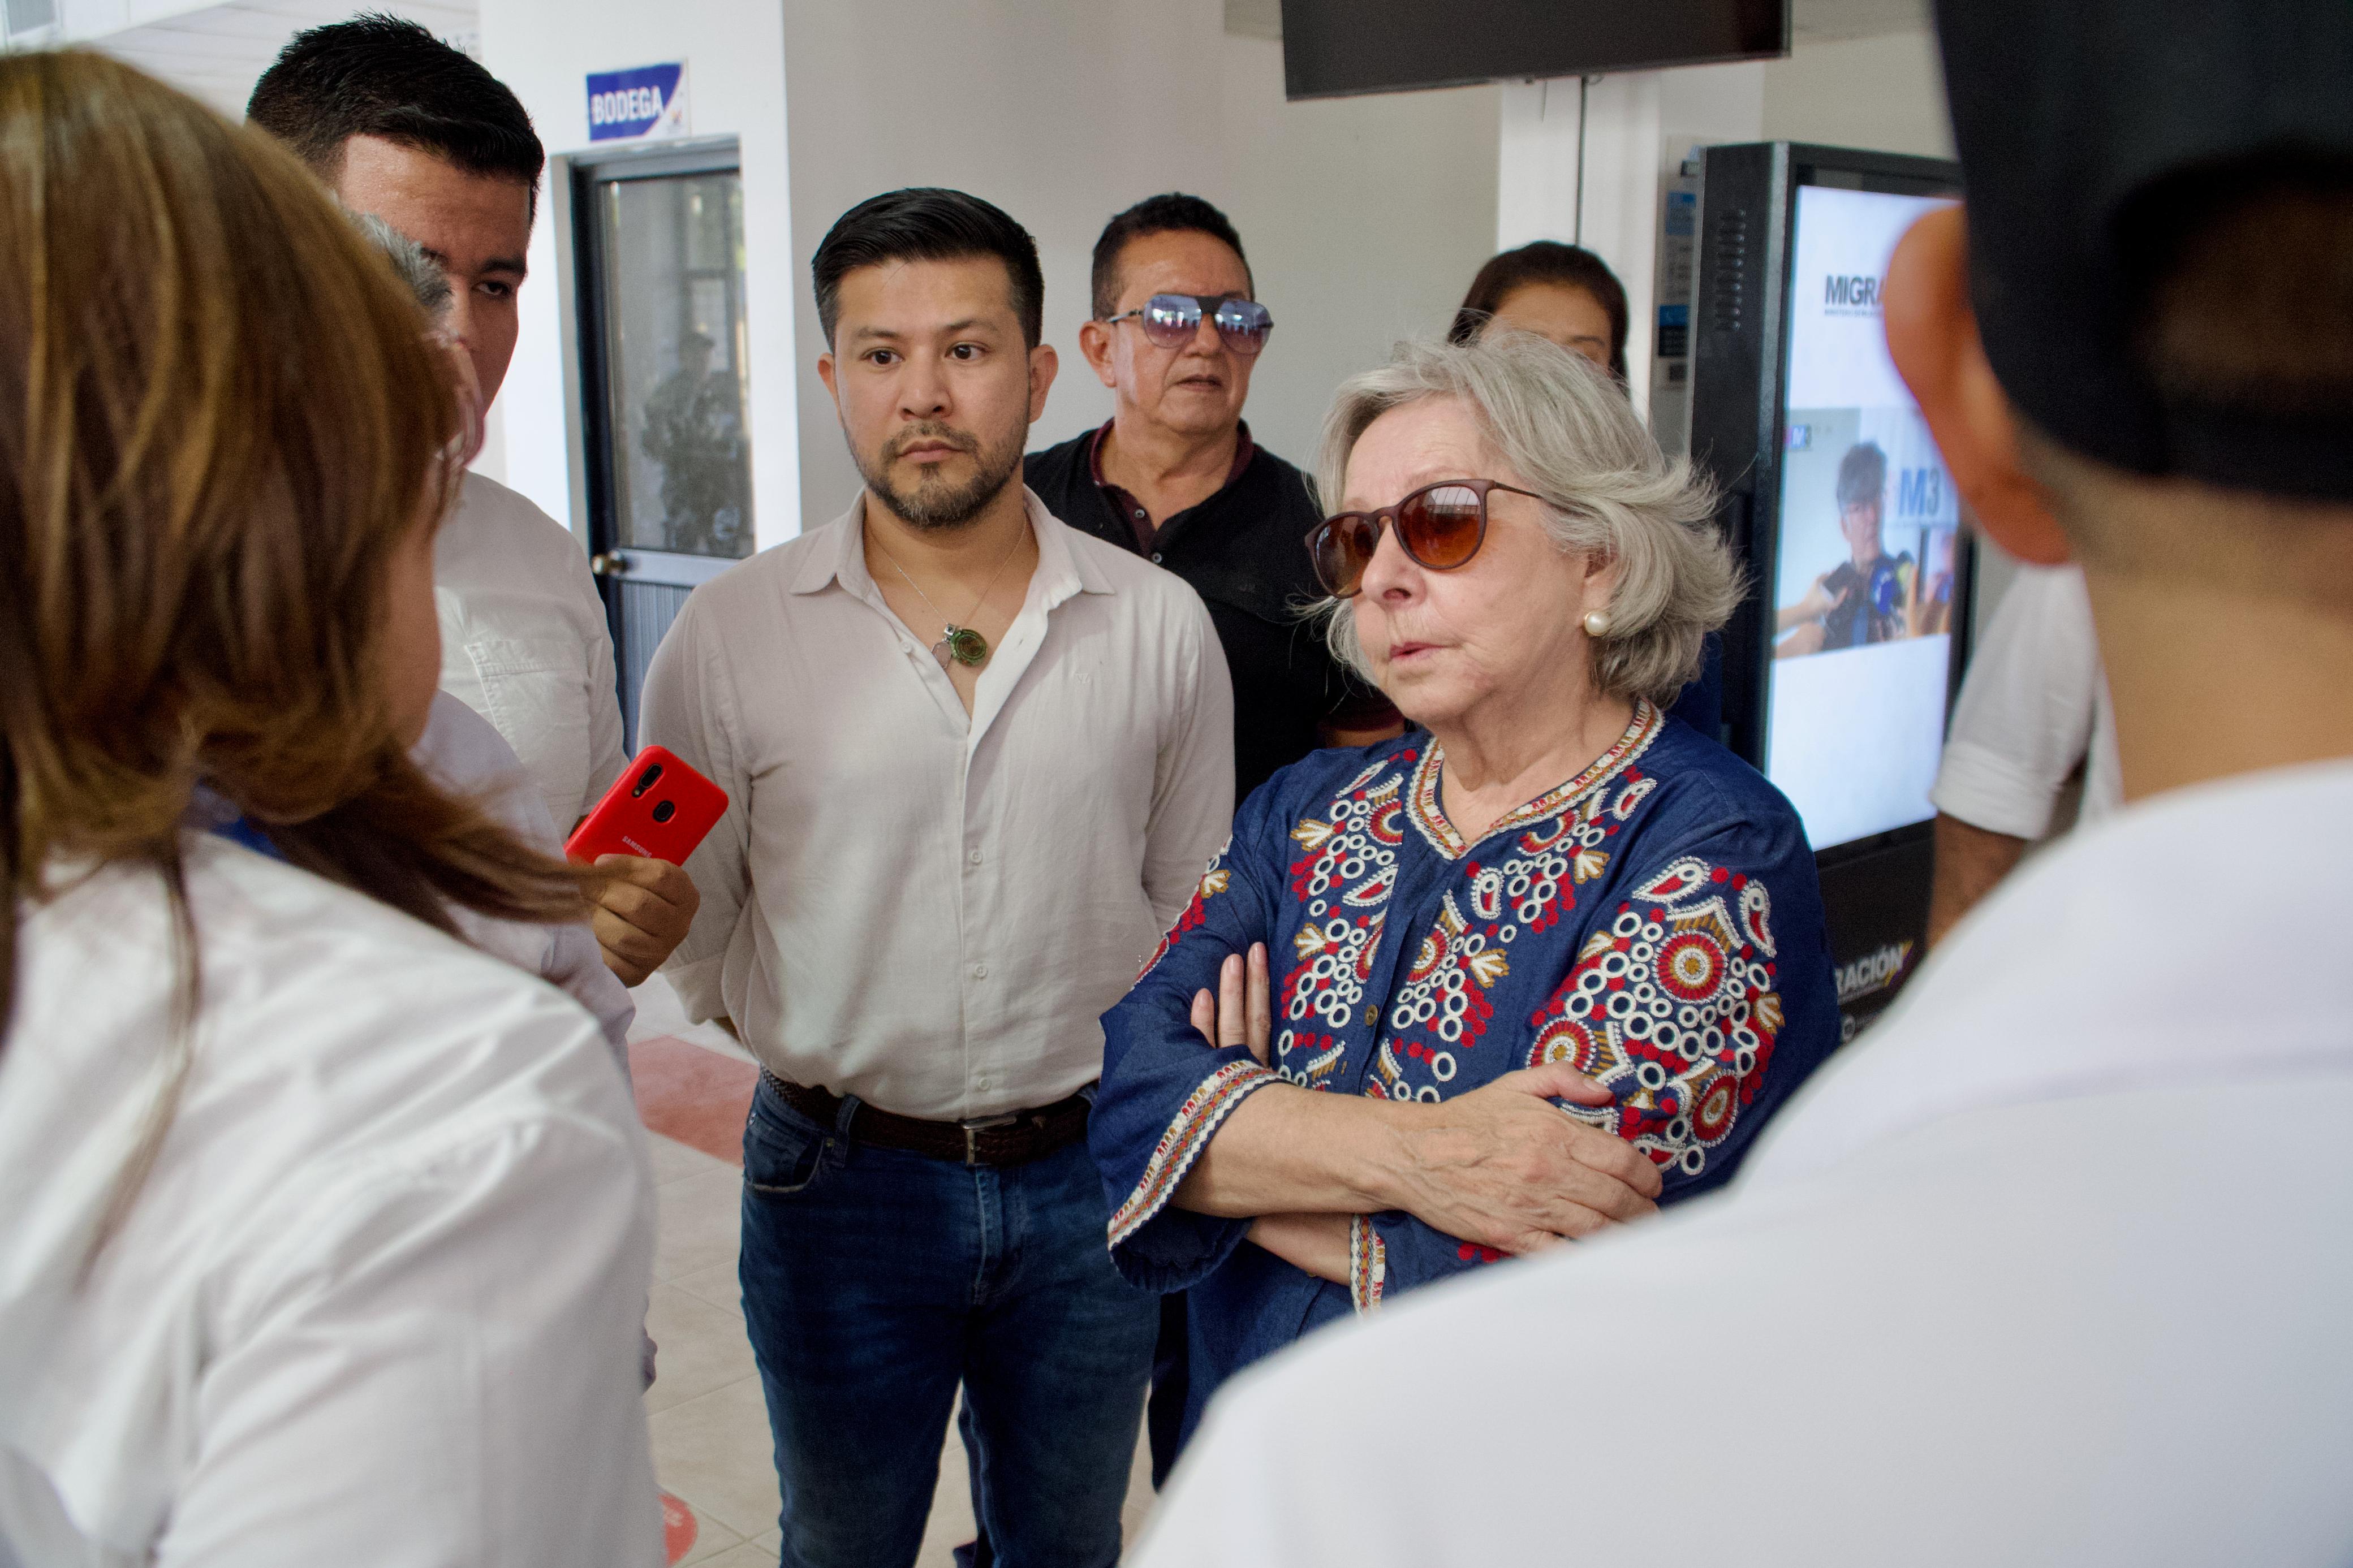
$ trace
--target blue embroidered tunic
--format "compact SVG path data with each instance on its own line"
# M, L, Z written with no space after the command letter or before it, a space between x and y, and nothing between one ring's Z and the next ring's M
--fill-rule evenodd
M1348 1287L1316 1279L1244 1240L1249 1223L1171 1207L1169 1198L1224 1118L1253 1090L1282 1080L1319 1091L1439 1101L1543 1061L1567 1061L1615 1093L1613 1105L1562 1109L1629 1141L1661 1167L1668 1203L1725 1181L1757 1128L1838 1042L1840 1027L1814 863L1794 809L1754 769L1645 702L1623 736L1581 775L1500 819L1475 845L1463 842L1440 809L1440 750L1422 732L1365 750L1320 752L1278 773L1243 804L1228 844L1130 994L1104 1016L1107 1059L1089 1139L1107 1187L1113 1260L1131 1281L1162 1293L1188 1289L1191 1373L1185 1434L1222 1380L1326 1321L1500 1257L1398 1212L1355 1216ZM1275 984L1271 1064L1206 1043L1187 1020L1190 1002L1229 955L1266 941Z

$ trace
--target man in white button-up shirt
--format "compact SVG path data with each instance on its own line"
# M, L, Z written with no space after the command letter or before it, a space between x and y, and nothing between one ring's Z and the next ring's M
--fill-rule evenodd
M1179 578L1060 523L1020 483L1021 450L1056 369L1039 336L1042 285L1030 237L997 208L960 193L918 189L865 202L840 219L814 260L828 353L818 363L867 486L844 517L735 567L694 593L657 656L644 689L643 729L729 792L729 811L691 860L702 911L668 970L692 1016L730 1019L765 1068L744 1139L744 1300L777 1441L786 1564L902 1564L913 1559L930 1508L945 1424L962 1385L980 1523L1008 1563L1091 1565L1113 1562L1158 1309L1116 1276L1104 1246L1107 1205L1082 1139L1089 1089L1101 1069L1100 1014L1119 999L1227 832L1232 806L1231 688L1205 606Z
M258 82L248 110L250 121L289 144L352 211L373 215L422 247L449 277L453 293L442 328L468 352L484 409L496 398L512 354L543 149L515 96L480 66L412 21L366 15L299 33ZM577 540L526 498L478 473L467 474L458 505L436 536L436 597L443 646L442 688L491 722L520 758L560 833L568 835L628 763L611 639L603 606ZM657 859L614 856L600 862L618 879L601 894L593 926L607 964L628 986L640 984L682 940L694 913L695 888L682 870Z

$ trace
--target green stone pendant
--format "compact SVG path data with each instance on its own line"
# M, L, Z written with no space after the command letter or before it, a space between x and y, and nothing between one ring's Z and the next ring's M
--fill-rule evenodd
M968 667L977 667L987 660L989 650L985 636L973 629L951 625L944 627L943 639L934 646L933 651L944 668L952 660Z

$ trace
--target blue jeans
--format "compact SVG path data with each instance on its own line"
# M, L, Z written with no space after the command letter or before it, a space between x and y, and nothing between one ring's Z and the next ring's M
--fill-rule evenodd
M978 1522L1004 1568L1103 1568L1119 1559L1122 1512L1152 1361L1159 1304L1119 1278L1106 1251L1106 1200L1083 1141L1018 1167L972 1167L856 1142L792 1110L762 1080L745 1128L741 1276L749 1333L764 1383L782 1489L783 1568L899 1568L914 1561L933 1500L947 1424L959 1384L964 1387Z

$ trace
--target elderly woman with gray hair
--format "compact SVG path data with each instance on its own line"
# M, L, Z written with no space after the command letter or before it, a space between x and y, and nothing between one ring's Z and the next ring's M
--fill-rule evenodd
M1320 752L1277 774L1241 806L1230 839L1130 994L1104 1018L1108 1058L1089 1136L1110 1196L1113 1256L1130 1280L1155 1291L1190 1290L1187 1434L1219 1381L1312 1328L1431 1281L1644 1215L1725 1181L1760 1124L1839 1041L1839 1021L1812 857L1793 808L1756 771L1662 712L1738 598L1737 574L1686 464L1664 459L1614 385L1581 360L1535 337L1508 332L1471 345L1414 343L1342 388L1325 427L1321 484L1340 507L1311 537L1331 643L1421 728L1366 750Z

